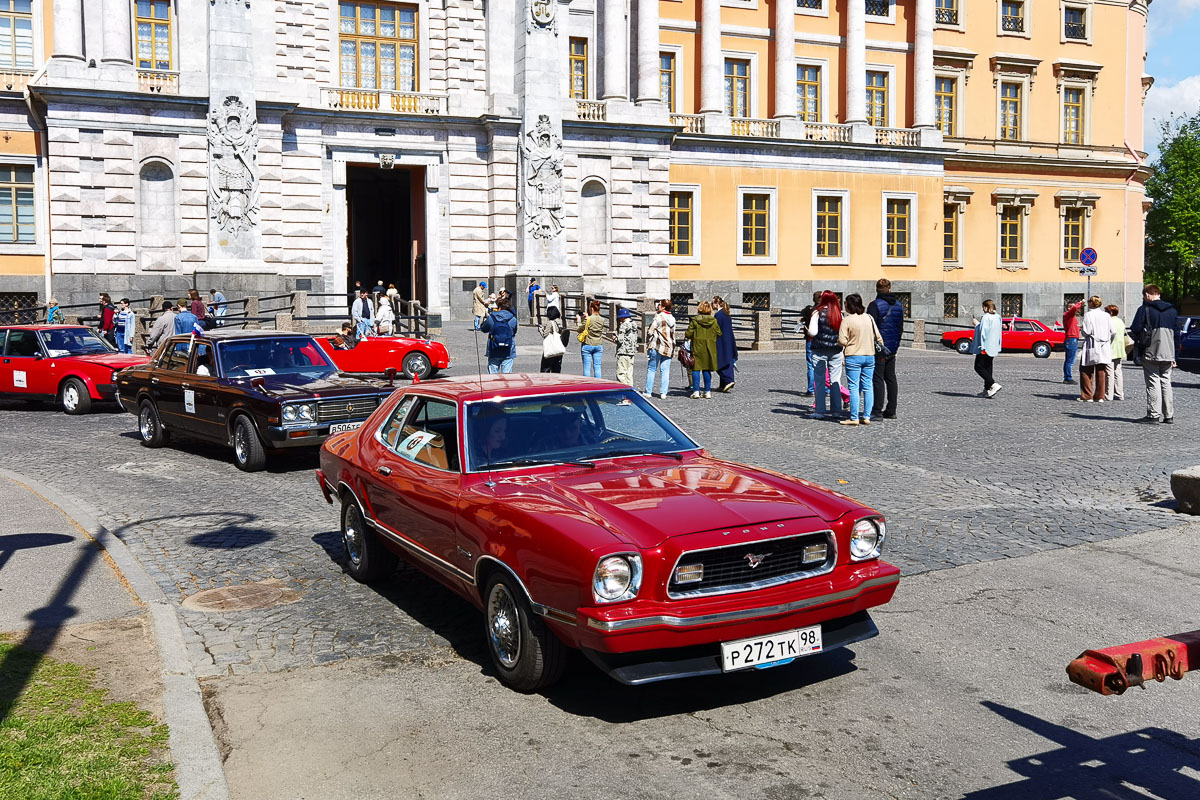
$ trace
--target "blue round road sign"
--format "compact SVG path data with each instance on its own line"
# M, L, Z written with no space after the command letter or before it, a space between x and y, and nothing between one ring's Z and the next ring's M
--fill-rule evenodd
M1086 266L1092 266L1098 261L1098 254L1096 250L1092 248L1087 248L1081 251L1079 258L1080 263Z

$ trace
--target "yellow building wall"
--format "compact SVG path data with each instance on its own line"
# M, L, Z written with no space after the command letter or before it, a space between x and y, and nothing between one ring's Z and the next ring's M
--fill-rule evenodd
M46 269L44 256L37 254L33 255L0 255L0 275L20 276L33 275L43 275Z

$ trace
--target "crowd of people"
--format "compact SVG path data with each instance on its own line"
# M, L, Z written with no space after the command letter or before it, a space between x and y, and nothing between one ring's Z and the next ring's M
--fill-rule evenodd
M204 302L197 289L188 289L188 297L179 299L174 303L163 301L159 314L148 334L144 351L152 352L165 337L178 333L190 333L196 330L207 330L221 325L228 308L226 297L218 289L209 289L209 302ZM98 327L101 336L122 353L129 354L134 352L136 317L129 298L121 298L115 305L109 293L99 293ZM47 322L51 324L61 324L65 318L55 298L48 299Z

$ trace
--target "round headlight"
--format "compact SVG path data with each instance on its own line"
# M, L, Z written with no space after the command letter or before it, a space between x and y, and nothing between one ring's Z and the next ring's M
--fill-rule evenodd
M295 406L284 406L282 413L283 419L285 421L295 421L297 417L297 410Z
M314 418L314 410L312 405L308 404L301 404L298 409L299 419L307 421L312 421Z
M633 579L633 570L629 561L624 556L611 556L601 560L597 566L594 579L594 590L597 597L604 600L615 600L623 596L629 589Z
M883 537L883 525L882 520L864 519L858 521L852 529L850 541L850 550L852 558L856 560L862 560L878 556Z

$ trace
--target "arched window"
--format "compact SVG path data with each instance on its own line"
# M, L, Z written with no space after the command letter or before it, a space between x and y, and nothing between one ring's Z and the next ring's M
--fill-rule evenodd
M144 164L139 174L138 211L138 237L139 265L141 269L160 270L177 268L177 217L176 178L170 165L161 161L149 161Z

